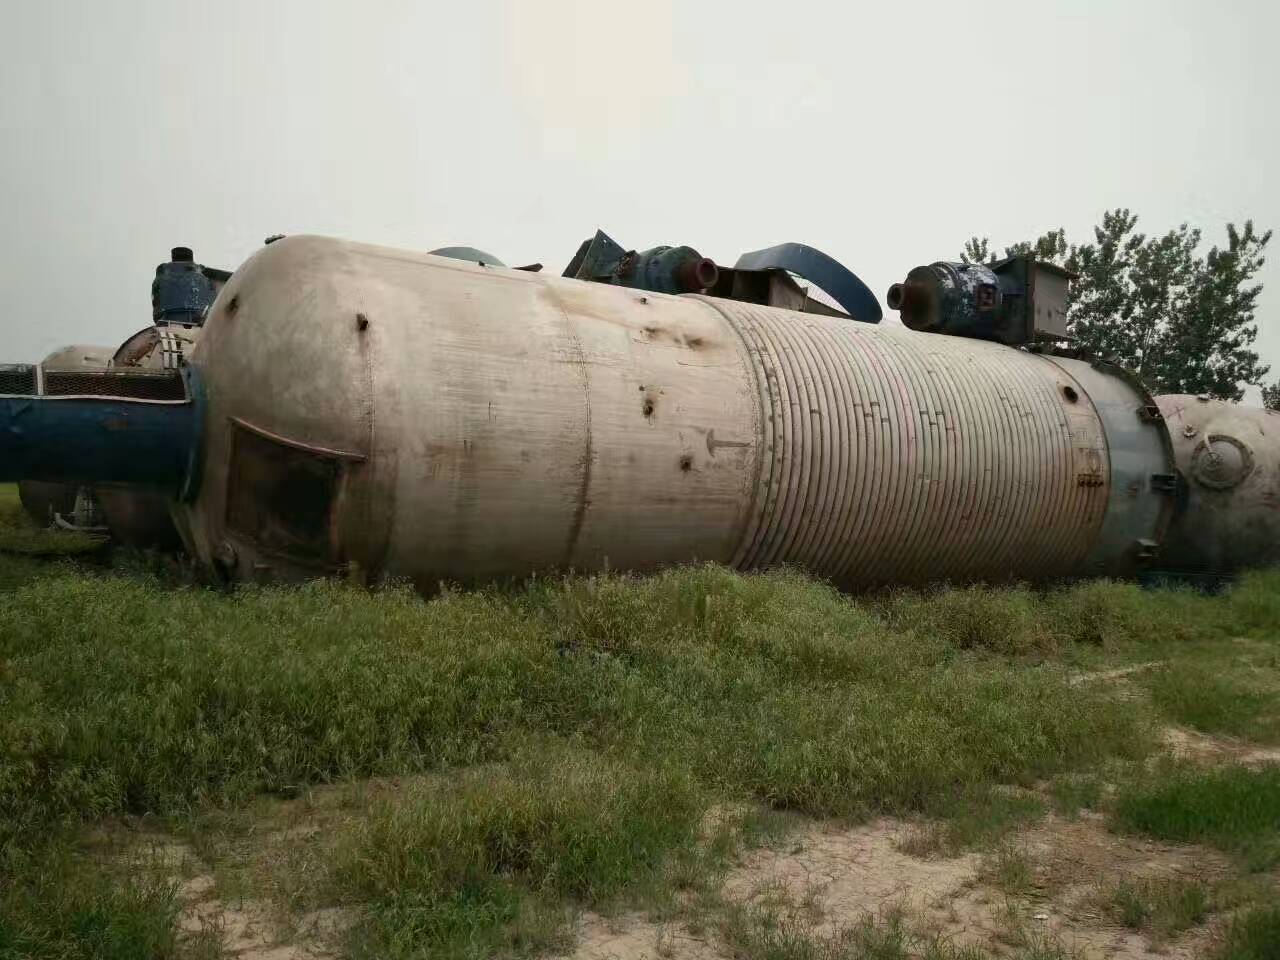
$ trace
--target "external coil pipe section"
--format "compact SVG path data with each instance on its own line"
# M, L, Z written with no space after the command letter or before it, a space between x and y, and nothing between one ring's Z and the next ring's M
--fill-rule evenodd
M1067 370L1040 357L985 342L920 334L899 328L865 326L728 301L706 299L741 336L755 374L762 411L761 463L748 531L734 557L733 565L746 569L793 563L850 588L938 580L1046 580L1071 574L1090 552L1107 508L1109 475L1102 427L1084 391Z

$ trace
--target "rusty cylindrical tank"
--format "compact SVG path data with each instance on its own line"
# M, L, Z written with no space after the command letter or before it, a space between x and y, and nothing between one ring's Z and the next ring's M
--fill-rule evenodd
M1123 378L1081 362L1043 357L997 345L697 296L666 296L322 238L290 236L259 251L223 287L191 359L207 394L203 464L197 498L175 511L185 539L198 557L237 578L294 579L343 569L411 579L422 587L553 570L647 569L675 562L715 561L746 569L794 563L849 589L942 580L1045 580L1084 574L1129 575L1163 533L1172 502L1149 478L1173 468L1161 425L1138 415L1150 399Z

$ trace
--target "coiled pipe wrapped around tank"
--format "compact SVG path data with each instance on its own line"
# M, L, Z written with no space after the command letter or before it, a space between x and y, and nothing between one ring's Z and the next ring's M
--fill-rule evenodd
M321 238L292 237L267 246L236 272L220 293L190 361L207 395L199 494L174 512L194 554L234 578L293 579L347 568L368 576L407 577L427 589L441 580L470 581L556 570L642 569L699 559L750 569L794 563L849 589L940 580L1046 580L1088 574L1130 575L1163 534L1172 503L1159 478L1173 472L1168 444L1141 388L1103 368L980 342L697 296L668 296Z

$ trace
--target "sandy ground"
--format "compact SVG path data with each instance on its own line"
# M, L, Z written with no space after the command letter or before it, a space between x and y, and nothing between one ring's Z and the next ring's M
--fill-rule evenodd
M888 818L851 828L813 821L776 847L746 852L726 876L719 896L727 903L785 910L818 939L868 917L899 911L914 931L960 945L975 945L998 956L1012 951L1025 936L1051 936L1086 960L1191 960L1204 955L1222 920L1221 916L1166 943L1150 943L1144 935L1119 927L1102 914L1095 900L1100 886L1123 879L1185 877L1211 882L1231 873L1225 856L1204 847L1170 845L1109 833L1101 815L1086 812L1073 820L1050 815L1006 841L1031 865L1029 885L1011 896L989 882L982 853L924 859L906 852L915 824ZM329 949L347 918L341 910L319 911L283 924L268 904L221 896L212 871L189 846L166 835L140 838L182 882L181 928L193 936L217 936L228 954L241 960L314 960L336 956ZM637 913L606 917L588 912L579 917L573 960L719 960L732 957L713 910L704 921L657 922ZM1169 754L1207 762L1280 763L1280 751L1170 727L1163 736ZM304 815L289 830L270 834L278 842L320 827Z
M1090 896L1101 882L1119 877L1189 875L1203 878L1226 870L1222 856L1202 848L1169 846L1109 835L1097 817L1068 820L1052 817L1013 838L1024 847L1035 865L1031 896L1013 899L980 881L980 856L974 853L948 859L919 859L897 849L908 825L888 819L853 829L837 831L816 824L783 851L758 851L748 855L728 877L723 891L728 899L749 904L763 900L806 904L815 936L829 935L835 928L897 907L921 930L959 945L975 944L998 954L1012 950L1019 926L1035 934L1051 934L1086 958L1193 958L1202 955L1211 928L1192 931L1172 943L1150 948L1144 936L1112 925L1091 906ZM698 960L733 956L713 932L696 935L680 928L650 923L637 916L608 919L586 914L580 924L580 940L572 956L578 960Z

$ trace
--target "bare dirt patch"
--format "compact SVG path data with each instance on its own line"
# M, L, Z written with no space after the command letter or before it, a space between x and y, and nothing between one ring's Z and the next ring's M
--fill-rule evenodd
M1075 686L1087 683L1098 682L1123 681L1133 675L1163 666L1168 661L1150 661L1124 667L1100 671L1081 673L1070 678L1070 685Z
M299 918L289 927L281 923L278 914L267 904L244 898L221 897L215 875L188 844L169 836L146 834L134 842L134 849L145 853L155 865L178 881L178 894L183 907L178 919L178 928L191 938L212 938L220 944L225 954L243 960L316 960L334 955L322 945L342 926L342 913L336 910L315 911Z
M656 923L639 914L627 914L615 917L603 917L594 913L586 913L580 918L576 944L570 956L576 960L670 960L718 960L724 955L710 932L695 935L682 923Z
M1161 739L1168 751L1178 758L1213 764L1232 762L1252 766L1280 763L1280 747L1266 747L1228 738L1211 736L1181 727L1166 727L1161 734Z
M1044 931L1090 956L1128 958L1202 956L1212 928L1208 926L1194 929L1169 944L1151 943L1144 935L1117 926L1104 916L1098 903L1099 893L1108 885L1121 880L1181 877L1209 883L1230 874L1230 862L1221 854L1203 847L1169 845L1137 838L1116 836L1106 831L1100 815L1087 814L1074 821L1050 816L1038 825L1019 834L1014 842L1024 853L1030 866L1029 886L1023 898L1031 917Z
M973 877L978 863L978 855L970 854L947 860L923 860L898 849L906 826L899 820L883 819L854 829L838 830L821 824L803 832L782 850L762 850L751 853L727 878L723 892L728 899L749 904L781 895L795 903L811 902L821 918L819 926L856 919L866 914L879 914L893 905L912 912L949 900Z
M750 907L783 907L788 918L804 917L815 939L829 938L841 927L899 910L923 937L982 948L998 956L1039 940L1054 939L1088 960L1187 960L1204 955L1214 932L1213 923L1196 928L1167 943L1151 943L1145 935L1116 925L1104 915L1096 900L1100 888L1123 879L1186 876L1209 882L1230 872L1224 856L1199 847L1179 847L1109 834L1098 815L1087 815L1074 821L1051 816L1007 841L1027 859L1029 868L1027 888L1016 892L998 889L987 877L982 854L971 853L948 859L920 859L902 851L898 845L910 825L889 818L849 830L816 823L776 849L750 852L727 876L721 893L726 902ZM580 922L574 960L707 960L733 954L713 929L692 931L678 922L656 923L634 913L609 919L586 913Z

